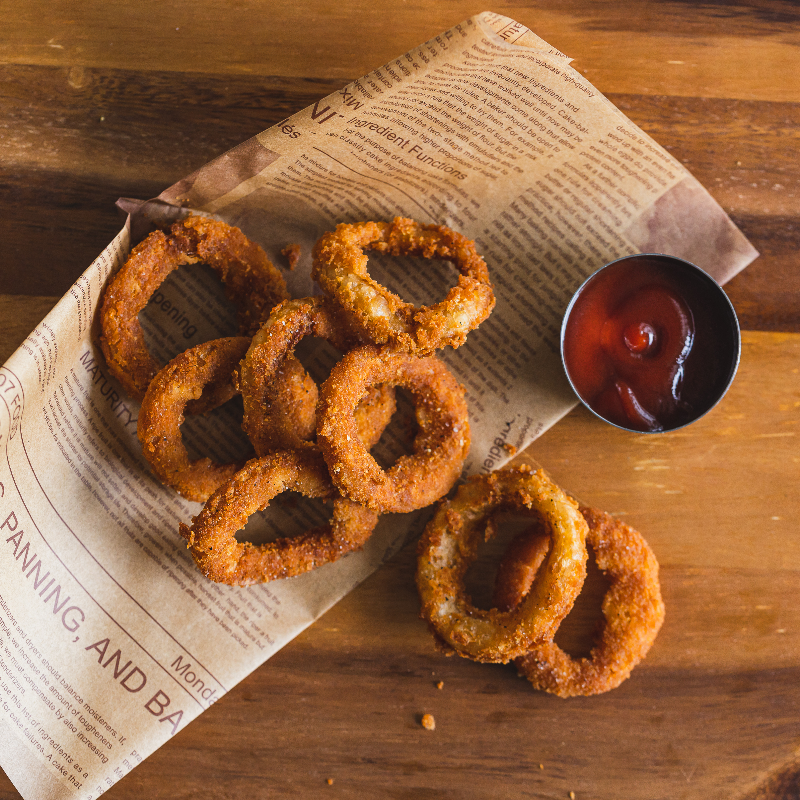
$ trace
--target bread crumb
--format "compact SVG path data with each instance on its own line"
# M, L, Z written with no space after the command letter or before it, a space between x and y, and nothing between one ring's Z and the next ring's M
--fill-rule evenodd
M327 778L326 781L327 785L332 785L334 781L333 778Z
M574 791L570 791L569 794L569 796L570 800L575 800L576 796Z
M301 245L294 243L288 245L281 250L281 254L286 258L289 265L289 270L294 270L300 258L301 252Z
M432 714L424 714L421 719L421 724L424 729L433 731L435 728L435 720Z
M542 770L544 769L544 766L541 762L539 765L539 769Z
M506 451L509 455L514 456L517 452L517 448L513 445L505 441L502 446Z
M443 689L444 683L444 682L440 680L436 684L436 688L440 690Z

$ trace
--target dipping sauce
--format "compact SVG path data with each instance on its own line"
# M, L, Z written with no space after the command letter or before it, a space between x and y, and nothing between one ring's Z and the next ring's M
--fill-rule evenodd
M562 326L562 356L569 380L581 400L598 415L617 426L631 430L651 432L673 430L694 421L713 407L727 390L738 366L740 343L738 322L728 297L712 278L689 262L663 255L636 255L613 262L591 276L572 299Z

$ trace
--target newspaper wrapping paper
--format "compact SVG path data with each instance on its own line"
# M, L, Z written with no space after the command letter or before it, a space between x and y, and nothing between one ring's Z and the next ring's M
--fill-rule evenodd
M210 584L195 570L175 528L201 508L159 485L142 459L135 431L138 408L110 376L94 343L101 291L130 249L152 226L193 209L238 225L280 265L282 247L300 244L301 262L286 277L292 297L311 295L310 252L318 236L339 222L404 216L450 226L475 239L490 268L497 297L497 308L461 349L439 353L467 388L473 444L465 472L489 471L502 465L575 405L558 357L560 321L573 290L601 264L632 252L664 252L693 261L723 283L758 255L711 197L687 171L569 66L569 59L513 20L486 12L451 29L223 155L148 203L129 203L133 213L125 227L0 371L0 713L0 763L24 798L95 798L305 628L399 548L420 519L386 515L364 550L304 576L243 589ZM231 317L212 276L201 270L179 270L159 289L142 317L150 348L164 361L182 349L232 331ZM451 279L444 267L414 261L373 259L370 273L416 303L443 296ZM189 450L229 461L246 445L233 417L184 425ZM325 510L277 506L247 526L254 537L308 528ZM310 355L322 370L332 356Z

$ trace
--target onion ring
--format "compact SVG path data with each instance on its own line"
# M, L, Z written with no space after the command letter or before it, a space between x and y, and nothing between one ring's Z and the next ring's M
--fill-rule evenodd
M580 510L589 525L587 542L594 552L597 565L610 579L610 586L603 600L602 608L605 624L588 658L573 659L552 641L537 645L514 662L520 673L527 677L535 688L563 697L594 695L611 690L628 678L632 670L646 655L660 630L665 614L658 576L659 567L656 557L640 533L606 513L582 506ZM517 596L508 598L518 602L524 597L530 566L524 562L528 555L520 550L514 553L510 548L503 560L502 567L516 589ZM542 538L526 530L530 541L539 543L525 546L536 548L541 546Z
M275 452L250 461L210 497L200 514L193 518L191 527L180 523L180 535L186 539L196 565L207 578L225 584L243 586L299 575L361 548L375 527L378 517L376 513L337 495L330 481L324 461L316 448ZM253 513L266 508L274 497L286 490L297 491L308 497L334 498L331 524L297 536L259 545L237 542L235 536Z
M232 374L251 341L246 337L233 337L211 341L196 346L179 355L158 372L148 387L138 415L137 433L142 446L142 453L160 480L188 499L203 502L221 485L231 478L243 465L245 460L220 465L205 457L191 462L183 442L180 427L184 421L184 410L193 399L196 403L202 396L209 411L235 394Z
M426 506L445 495L460 476L470 445L468 414L463 388L436 357L421 358L371 345L363 345L348 352L334 368L319 392L317 442L328 465L333 482L343 494L360 503L381 512L405 513ZM387 472L381 468L360 439L353 411L370 387L380 384L405 387L411 393L420 430L415 438L412 455L403 455Z
M550 537L547 528L540 519L516 535L509 544L498 566L495 578L492 605L500 611L509 611L517 606L522 598L527 594L540 567L546 557L550 544ZM488 526L485 536L487 540L495 535L495 524L493 518Z
M321 296L283 302L274 308L269 318L254 337L239 369L239 383L244 403L243 428L254 445L257 455L263 455L273 450L290 449L309 445L316 429L316 408L319 388L301 366L302 375L295 373L293 369L295 347L303 337L310 335L326 339L338 349L347 350L353 337L331 311L330 302ZM369 450L378 442L395 409L394 390L387 386L374 387L355 411L359 437ZM292 405L300 401L310 413L304 416L304 425L297 425ZM286 378L286 364L292 367L290 386Z
M471 240L445 226L423 225L410 219L398 217L391 222L366 222L338 225L335 231L326 233L317 242L313 251L312 277L351 314L373 343L380 344L391 343L405 351L425 356L446 345L458 347L465 341L467 333L489 316L496 302L486 265ZM364 249L395 255L419 256L454 262L460 273L458 284L451 289L444 300L431 306L417 309L372 279L367 272L368 259Z
M192 216L173 224L169 233L155 231L133 249L126 262L105 290L100 316L101 324L100 345L110 370L130 396L137 400L143 399L148 384L162 366L148 353L138 315L170 272L185 264L205 263L216 271L225 285L227 297L238 305L239 329L240 335L253 335L275 304L286 297L285 281L260 247L248 239L239 229L211 219Z
M464 657L483 662L504 663L525 653L536 643L549 640L574 603L585 578L587 524L578 511L577 504L568 497L540 471L534 472L524 466L517 469L501 470L488 475L475 476L460 486L454 498L442 503L421 537L418 548L417 585L422 605L422 613L438 640ZM539 514L546 522L554 539L545 563L523 601L511 611L477 609L471 602L463 585L466 571L477 555L478 546L484 534L482 527L491 513L507 507Z

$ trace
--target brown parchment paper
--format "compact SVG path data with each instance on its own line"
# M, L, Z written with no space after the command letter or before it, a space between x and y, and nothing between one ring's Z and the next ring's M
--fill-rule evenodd
M296 579L241 589L211 584L196 572L175 529L200 509L159 485L142 459L135 431L138 408L109 375L95 342L97 305L105 285L133 245L156 225L195 211L238 225L284 268L283 247L299 243L302 258L285 276L293 297L312 295L310 251L318 236L339 222L402 216L448 225L475 239L492 272L497 298L496 311L459 349L440 353L468 391L473 444L465 473L495 470L575 405L558 356L560 321L573 290L602 263L633 252L663 252L686 258L724 283L758 255L718 205L685 169L569 66L569 58L511 19L487 12L456 26L225 154L148 202L121 201L131 213L128 223L0 371L0 764L25 798L95 798L313 621L398 549L422 522L420 515L386 515L363 551ZM234 325L213 276L201 270L178 271L161 287L142 316L151 349L163 361L194 344L232 332ZM444 295L450 275L409 260L373 260L371 274L417 304ZM248 444L231 416L187 424L185 438L192 449L223 460L245 451ZM254 536L305 529L323 512L277 507L251 521ZM309 356L323 372L333 356L321 351Z

